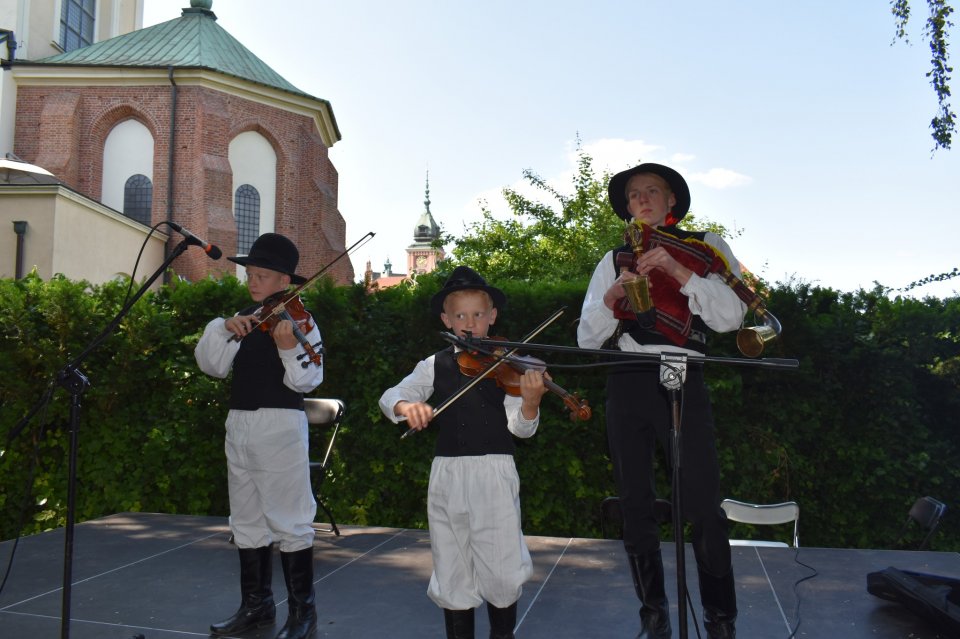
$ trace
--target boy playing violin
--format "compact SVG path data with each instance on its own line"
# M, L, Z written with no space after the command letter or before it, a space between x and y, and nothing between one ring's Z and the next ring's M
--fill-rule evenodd
M231 533L239 552L241 600L240 608L228 619L211 625L212 634L236 635L248 629L273 624L276 612L272 591L272 543L278 544L288 597L289 618L276 639L300 639L310 636L317 626L313 584L313 522L317 509L310 482L307 421L303 408L303 395L317 387L323 380L322 364L301 365L305 349L296 336L293 322L286 318L275 322L269 332L259 330L256 311L267 297L307 280L295 273L300 254L293 243L282 235L267 232L254 242L247 256L227 258L246 267L248 289L254 305L229 318L215 318L209 322L195 350L196 361L203 372L222 379L232 371L231 392L226 423L225 451L227 459ZM301 330L309 344L319 343L321 334L310 317Z
M443 609L447 639L474 639L474 609L486 601L492 639L512 639L522 584L532 575L532 562L521 531L518 476L513 457L515 447L511 434L526 439L535 433L539 423L539 405L546 390L543 371L529 369L520 376L520 396L508 395L492 378L483 379L437 415L426 401L434 395L444 401L471 380L461 372L457 362L458 347L449 347L424 359L399 384L383 393L379 403L382 411L394 424L404 419L411 430L423 430L433 421L438 432L428 488L428 517L434 570L426 594ZM506 303L505 295L467 266L457 267L431 302L431 308L455 335L485 338Z

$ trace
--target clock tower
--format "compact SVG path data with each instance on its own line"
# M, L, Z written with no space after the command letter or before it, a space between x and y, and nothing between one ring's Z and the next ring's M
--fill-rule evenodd
M407 262L407 269L409 276L431 272L436 268L438 261L443 259L445 255L442 248L436 248L431 244L440 237L440 230L430 211L429 184L429 174L427 172L425 198L425 210L418 219L414 229L414 242L406 250L408 255Z

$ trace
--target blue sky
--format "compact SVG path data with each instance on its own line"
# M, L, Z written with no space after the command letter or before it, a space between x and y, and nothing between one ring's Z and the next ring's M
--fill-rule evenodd
M872 0L737 1L675 0L410 0L287 0L280 2L213 0L219 24L299 89L331 102L343 139L329 151L339 174L339 208L347 223L347 245L372 229L378 236L351 257L359 278L368 259L378 271L389 258L396 272L406 272L406 249L423 208L425 177L429 169L431 210L437 222L454 235L479 217L481 199L496 213L506 213L500 192L505 186L522 187L522 170L530 169L569 192L577 135L599 169L621 170L641 161L663 162L683 172L691 186L693 213L741 232L729 241L740 261L769 281L800 281L849 291L879 283L892 288L960 266L960 135L955 135L953 151L934 151L929 125L938 105L927 76L930 54L921 32L927 3L915 0L909 42L894 41L894 21L887 2ZM190 0L146 0L145 26L175 18ZM960 278L912 290L911 295L957 296ZM960 69L956 27L950 31L954 67ZM953 74L954 94L960 96L960 75ZM953 110L960 113L960 98L953 97Z

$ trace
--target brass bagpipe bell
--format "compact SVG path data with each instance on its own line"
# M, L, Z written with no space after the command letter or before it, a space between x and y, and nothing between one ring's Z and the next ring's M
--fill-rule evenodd
M756 317L763 323L761 325L741 328L737 333L736 340L738 348L743 355L751 358L760 356L767 344L779 337L782 329L780 323L774 315L761 306L754 309Z

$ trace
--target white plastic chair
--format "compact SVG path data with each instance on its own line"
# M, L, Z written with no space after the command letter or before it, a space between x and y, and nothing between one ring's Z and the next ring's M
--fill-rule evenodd
M799 506L793 501L775 504L753 504L730 499L724 499L721 505L729 520L737 522L758 525L775 525L793 522L793 547L799 547L798 536ZM744 546L789 547L787 543L775 541L745 540L737 540L731 539L729 544Z

